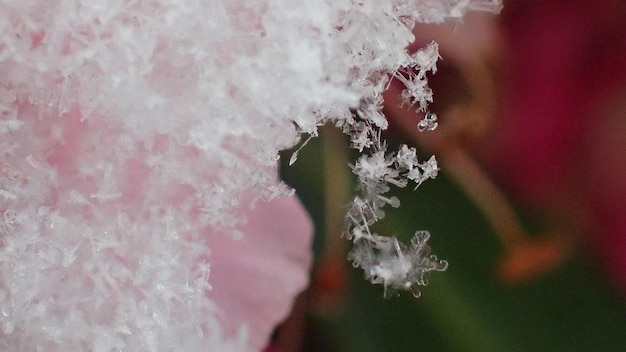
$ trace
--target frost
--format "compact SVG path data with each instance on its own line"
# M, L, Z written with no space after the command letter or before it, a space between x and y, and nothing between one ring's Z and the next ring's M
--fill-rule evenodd
M352 167L362 183L346 217L346 232L356 242L352 257L374 283L383 283L387 290L408 290L424 284L427 272L446 268L428 253L427 236L420 231L410 246L370 232L368 227L384 216L384 206L399 207L399 199L384 195L393 186L417 185L437 175L436 159L420 162L411 147L389 153L379 134L388 125L382 109L382 93L392 79L406 84L405 103L425 112L432 97L425 74L435 70L438 51L434 43L412 55L407 52L414 22L434 23L460 16L469 10L498 10L498 0L419 0L413 1L293 0L115 0L104 3L92 0L0 1L0 254L0 351L250 351L244 326L236 333L222 330L219 311L210 298L211 249L204 234L238 235L245 219L241 212L262 199L293 194L276 176L278 151L294 146L303 135L316 136L318 127L330 121L350 136L352 146L364 154ZM425 130L436 128L436 118L425 122Z
M426 231L421 231L416 233L409 247L401 243L394 237L386 237L370 231L370 227L385 216L383 207L390 205L395 208L401 206L398 197L387 197L383 195L390 190L389 183L398 187L406 187L410 179L417 187L426 180L436 178L439 169L434 156L422 163L418 162L416 150L403 144L396 153L386 153L385 144L375 141L372 154L360 157L353 169L359 180L361 194L353 199L345 218L345 235L355 243L348 257L355 267L361 267L365 273L365 278L376 284L383 284L385 288L384 296L388 298L396 296L398 290L410 290L417 298L421 294L417 286L427 285L427 275L432 271L444 271L448 265L446 261L438 260L436 256L430 254L430 247L425 243L431 235Z
M431 89L427 86L427 80L426 76L427 72L436 73L436 63L439 57L438 50L438 45L432 41L429 45L413 54L409 63L417 69L417 73L410 67L405 67L401 68L394 74L394 78L398 80L404 84L405 89L402 93L402 98L404 102L410 105L419 104L419 111L426 111L429 102L433 100Z
M430 254L430 248L426 243L431 235L425 231L419 231L414 234L409 246L400 243L395 237L387 237L374 234L362 236L354 242L354 246L348 256L355 267L362 267L365 271L365 277L375 284L383 284L385 289L385 297L390 298L398 295L398 290L410 290L416 298L422 296L418 286L425 286L428 282L427 276L430 271L445 271L448 265L446 261L439 261L436 256Z

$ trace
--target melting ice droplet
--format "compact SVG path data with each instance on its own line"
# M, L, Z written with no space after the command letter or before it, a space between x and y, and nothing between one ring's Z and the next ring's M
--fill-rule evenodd
M425 130L431 131L435 130L438 127L437 116L436 114L429 112L427 113L426 113L424 118L418 123L417 127L420 132L427 131Z

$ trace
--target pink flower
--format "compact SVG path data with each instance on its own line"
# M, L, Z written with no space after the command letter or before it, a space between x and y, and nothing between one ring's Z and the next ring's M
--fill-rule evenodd
M593 249L601 264L626 294L626 216L622 201L626 198L626 164L624 116L626 109L626 26L623 20L624 3L619 1L538 1L517 2L504 12L504 27L508 43L506 55L507 63L503 84L505 95L501 118L495 124L483 155L499 178L514 195L526 204L546 211L551 214L556 227L574 230L585 245Z
M626 196L626 164L624 114L626 108L626 25L623 20L624 2L609 0L590 2L582 0L568 1L533 0L507 3L500 18L471 16L459 24L417 28L418 38L436 39L440 44L441 69L431 82L435 96L445 99L445 103L431 107L440 117L442 130L431 135L411 133L424 147L435 149L444 170L456 151L476 156L500 185L521 205L538 210L544 215L547 229L571 236L593 252L612 279L626 295L626 211L622 203ZM412 132L419 118L409 110L395 108L400 92L397 88L386 97L387 108L393 115L391 126ZM554 243L544 253L551 267L558 260L559 244ZM501 217L502 209L496 206L494 213ZM529 258L530 265L539 260Z
M239 212L246 223L232 227L244 237L237 238L229 231L204 224L196 193L202 187L171 178L165 188L159 181L170 172L149 158L165 158L168 153L182 153L175 171L190 178L197 171L208 179L212 174L199 156L163 136L156 136L153 147L143 148L131 140L128 146L132 152L116 160L112 155L123 137L103 119L94 118L81 122L82 113L76 108L60 116L55 110L14 101L18 106L18 129L4 133L5 148L0 159L0 180L4 197L0 198L1 229L4 240L0 258L5 279L1 284L4 334L0 346L43 346L52 352L63 346L133 346L142 350L150 349L149 335L161 325L170 330L189 334L188 322L228 346L245 331L245 345L235 343L235 350L260 351L267 343L274 327L287 316L296 295L307 286L311 257L312 223L298 200L292 197L267 201L245 199L230 210ZM201 338L198 344L207 348L221 348L210 338ZM48 276L32 286L30 277L39 277L43 271ZM45 329L58 329L60 335L52 338ZM178 338L165 336L160 344L172 343ZM74 322L84 329L74 328L73 335L66 335ZM110 141L109 145L94 145L93 140ZM36 309L49 316L42 322ZM110 336L110 341L98 341L99 335ZM186 304L197 312L187 311ZM65 317L77 317L75 322Z
M244 323L250 328L250 344L255 350L259 350L269 342L269 337L276 325L286 318L291 308L294 297L306 287L308 282L308 273L311 262L311 239L312 229L309 217L295 198L283 198L264 203L257 203L256 207L247 212L248 221L242 230L247 235L240 240L220 235L211 236L209 243L213 251L211 255L212 260L211 283L214 289L208 294L220 309L220 318L228 329L234 330L239 324Z

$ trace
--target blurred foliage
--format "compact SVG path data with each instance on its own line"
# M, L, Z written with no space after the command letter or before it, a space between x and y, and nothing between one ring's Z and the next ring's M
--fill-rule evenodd
M407 239L417 230L431 231L430 245L437 256L450 262L447 272L434 274L420 299L414 299L410 293L403 293L400 298L384 300L382 287L369 285L359 269L348 268L346 291L330 310L316 311L314 301L309 312L306 352L453 351L626 351L626 304L602 278L593 261L602 258L590 258L581 246L572 257L556 269L544 273L526 284L510 285L496 280L496 264L502 253L502 247L480 212L455 184L446 176L444 164L440 177L424 184L414 192L412 188L392 191L401 199L402 205L399 209L389 208L385 219L377 230L387 234L396 234ZM316 224L315 258L321 258L325 233L324 214L324 183L334 180L324 180L322 138L315 138L301 152L297 163L292 166L282 165L282 177L294 187ZM281 160L289 160L291 151L286 151ZM309 292L312 300L316 292Z

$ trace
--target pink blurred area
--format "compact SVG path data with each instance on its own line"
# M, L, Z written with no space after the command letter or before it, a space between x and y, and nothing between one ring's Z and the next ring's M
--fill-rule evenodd
M505 45L501 61L503 66L500 82L502 93L498 114L490 132L483 138L480 156L510 193L528 207L542 210L554 227L570 232L579 240L581 250L587 252L591 249L600 264L626 295L626 210L623 206L626 192L626 2L610 0L590 1L536 1L510 1L500 20L501 32Z
M552 193L555 187L559 188L578 171L578 185L596 176L585 157L600 141L598 131L618 106L618 100L623 100L626 89L626 6L620 1L603 0L594 2L584 1L519 1L512 3L502 15L501 32L507 45L501 61L504 66L501 85L504 91L500 116L493 128L498 131L494 142L504 147L492 151L491 159L497 161L508 187L515 189L531 183L533 188L518 193L534 198ZM611 155L620 151L611 149ZM604 164L599 160L595 164Z
M209 244L212 249L210 257L212 263L210 281L213 289L209 294L220 310L220 318L232 332L240 323L246 323L250 329L250 344L256 351L269 344L269 338L276 325L288 317L295 297L308 285L308 271L311 264L311 242L312 226L311 221L299 202L296 198L279 198L266 203L257 203L255 207L246 212L248 222L243 228L244 238L236 239L218 234L209 237Z
M508 0L500 16L472 15L457 23L416 29L418 43L428 41L434 37L440 44L440 71L431 78L435 101L431 108L440 115L445 137L417 136L425 147L455 144L471 153L518 206L536 215L548 228L562 233L576 242L580 251L593 254L609 278L626 295L626 209L623 205L626 193L626 2L614 0L547 0L513 1ZM395 111L395 125L406 131L419 119L405 109Z

